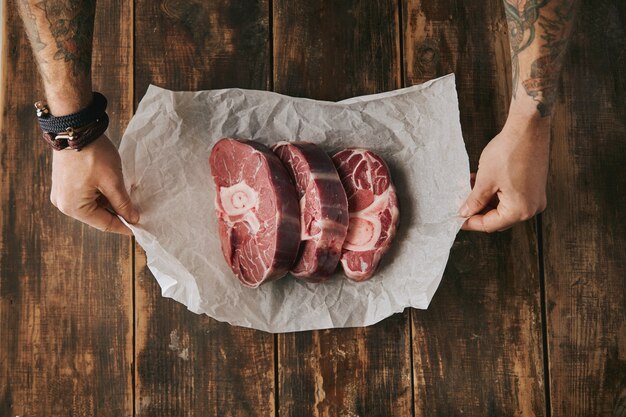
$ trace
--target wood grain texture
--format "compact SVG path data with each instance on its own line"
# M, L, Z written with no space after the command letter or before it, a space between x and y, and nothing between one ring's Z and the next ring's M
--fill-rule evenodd
M565 70L554 121L548 208L543 217L545 272L547 300L552 416L559 417L607 416L626 417L626 194L626 6L626 2L603 0L598 1L583 1Z
M391 90L400 87L400 57L399 22L397 3L392 1L325 1L315 2L278 0L274 4L274 87L277 92L320 99L336 100L352 96ZM279 386L279 415L284 416L412 416L409 316L406 312L394 316L374 326L357 329L342 329L284 334L278 336Z
M140 247L133 249L128 238L100 233L64 216L49 204L51 151L40 141L31 103L44 94L13 0L7 0L3 18L4 50L0 105L0 416L260 416L553 416L557 417L626 416L626 100L626 3L622 0L584 0L555 110L548 209L540 222L543 246L531 221L496 236L461 233L455 242L445 276L429 310L398 314L370 328L294 333L275 336L231 326L188 312L185 307L162 297ZM403 74L407 86L456 71L463 130L474 169L483 146L498 132L506 116L510 86L506 24L500 0L481 2L406 0L382 0L239 2L233 1L131 0L99 0L94 47L94 88L109 97L110 137L117 144L133 110L150 82L175 90L231 87L274 88L281 93L332 100L398 88ZM545 410L538 247L543 248L551 409ZM269 41L273 30L274 62Z
M249 2L226 0L208 2L199 0L164 0L156 2L144 0L136 0L136 53L135 72L137 99L141 98L150 83L174 90L190 90L233 87L263 89L269 89L270 83L269 0L257 0Z
M271 416L275 415L274 396L274 337L267 333L236 327L191 313L183 305L162 297L160 289L146 265L145 253L139 247L136 252L136 412L138 416ZM138 0L136 4L136 101L140 100L150 81L165 88L191 90L232 87L266 89L270 82L269 5L267 1L251 2L226 1L212 2L167 0L159 2Z
M440 287L427 311L412 310L415 416L545 416L541 322L540 279L537 258L537 236L532 222L526 222L504 233L492 235L461 232L453 246L450 259ZM478 2L408 0L403 7L405 71L407 84L417 83L455 71L460 104L461 121L473 171L484 146L498 132L505 120L510 92L507 31L501 0Z
M333 2L329 0L313 1L299 1L275 0L274 5L274 81L275 91L295 96L334 101L359 95L390 90L400 86L400 66L399 16L396 1L386 0Z
M49 203L51 158L52 151L42 142L31 103L44 96L35 65L14 1L8 1L6 78L2 113L3 127L0 142L0 198L2 206L0 223L0 416L38 416L61 415L86 416L119 416L132 415L132 282L129 238L99 232L62 215ZM128 103L121 99L129 93L126 81L131 74L129 41L132 27L119 24L130 11L130 2L100 1L95 33L96 62L106 61L109 65L94 67L94 85L110 97L109 111L117 117L112 120L110 132L115 136L130 117Z

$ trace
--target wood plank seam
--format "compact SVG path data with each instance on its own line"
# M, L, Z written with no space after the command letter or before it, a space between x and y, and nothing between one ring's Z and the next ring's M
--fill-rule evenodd
M278 340L278 334L274 334L274 408L275 406L274 413L274 417L279 417L280 413L279 392L279 363Z
M270 91L274 91L274 74L275 70L274 67L275 63L274 54L274 0L268 0L268 23L269 65L268 86ZM280 417L279 380L280 375L279 368L279 335L275 333L273 339L274 347L273 345L274 385L274 417Z
M410 345L409 349L411 370L410 368L411 390L411 416L415 417L416 413L415 400L415 382L414 359L413 336L413 308L409 308L409 335Z
M405 40L404 38L406 34L404 24L404 4L405 0L398 0L397 11L398 9L398 25L399 53L400 53L399 58L400 88L407 87L406 76L405 47ZM412 417L415 417L415 384L414 361L413 336L413 308L408 308L409 320L409 346L410 368L411 400L411 405L410 412Z
M133 353L130 372L132 373L131 379L132 381L132 413L133 417L136 417L136 390L137 386L136 381L136 326L137 322L136 305L136 275L135 271L136 261L136 256L135 252L136 242L133 236L131 244L131 257L132 275L131 273L132 285L131 287L132 291L132 355Z
M131 267L132 315L132 350L131 371L132 391L131 395L132 407L132 416L135 417L137 415L136 404L137 397L136 370L136 330L137 326L136 301L136 282L137 278L136 269L136 241L133 235L131 239L130 251ZM130 13L129 23L131 26L130 32L132 38L130 42L129 65L131 69L128 82L130 86L128 94L130 118L134 117L135 111L135 49L135 43L136 39L135 28L135 0L130 0L130 5L129 9Z
M131 252L131 264L132 270L131 275L132 283L131 287L132 291L132 359L131 363L132 383L132 413L133 417L137 415L136 403L137 401L137 359L137 353L136 349L137 343L136 337L137 321L136 286L137 282L136 263L136 240L133 235L131 242L130 248ZM132 38L130 44L131 50L129 54L130 65L131 69L128 81L130 85L129 94L129 107L131 114L131 119L135 113L135 58L136 45L135 20L135 0L130 0L130 23L131 27L130 31Z
M547 305L544 266L544 250L543 243L542 220L542 214L536 216L535 224L537 232L537 251L539 275L540 293L541 323L543 362L545 409L545 413L546 417L551 417L552 413L551 401L550 382L548 338L547 317Z
M406 83L405 70L405 57L404 44L405 46L404 38L405 34L404 27L404 21L403 6L404 0L398 0L398 22L399 54L400 52L399 58L400 64L399 69L400 77L399 75L400 84L400 88L407 87Z
M270 61L269 66L269 90L274 92L274 74L275 70L274 67L275 63L274 56L274 0L268 0L268 20L269 56Z
M8 71L8 11L7 13L8 5L8 0L0 0L1 5L0 10L5 11L0 16L0 35L2 39L0 43L1 46L0 51L0 109L5 110L5 85L7 81ZM4 131L4 118L0 116L0 131Z

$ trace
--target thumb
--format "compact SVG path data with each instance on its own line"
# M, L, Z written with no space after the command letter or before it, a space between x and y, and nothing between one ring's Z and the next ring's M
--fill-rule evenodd
M107 199L115 213L122 216L128 223L133 224L137 223L140 217L139 212L133 204L128 193L125 188L122 180L118 180L108 187L103 187L101 191Z
M463 217L469 217L481 211L489 202L495 193L480 176L476 176L476 181L472 190L460 210L460 215Z

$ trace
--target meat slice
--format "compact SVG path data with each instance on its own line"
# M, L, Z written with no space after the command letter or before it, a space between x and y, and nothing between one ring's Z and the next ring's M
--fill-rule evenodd
M379 264L382 255L388 250L395 235L399 216L399 212L396 192L386 163L376 153L363 149L346 149L335 154L332 159L337 169L348 198L349 212L349 220L348 233L342 251L341 262L346 276L353 281L363 281L371 278Z
M300 203L301 242L299 255L291 271L293 275L310 282L323 282L336 270L341 254L341 249L347 234L348 222L348 205L347 198L336 169L331 159L324 151L314 144L306 142L280 142L272 147L289 172L294 182Z
M216 187L216 198L215 205L223 254L226 261L234 273L244 285L254 288L265 282L280 278L288 272L297 255L300 241L300 227L298 202L296 192L287 172L276 155L266 146L253 141L224 138L216 143L210 155L210 164L212 176Z

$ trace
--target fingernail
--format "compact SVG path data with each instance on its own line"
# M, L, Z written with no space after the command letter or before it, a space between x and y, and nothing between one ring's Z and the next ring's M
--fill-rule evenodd
M136 210L133 210L131 213L129 221L134 224L138 222L140 217L139 214L140 213Z
M471 213L469 206L466 204L461 208L460 213L462 217L469 217Z

